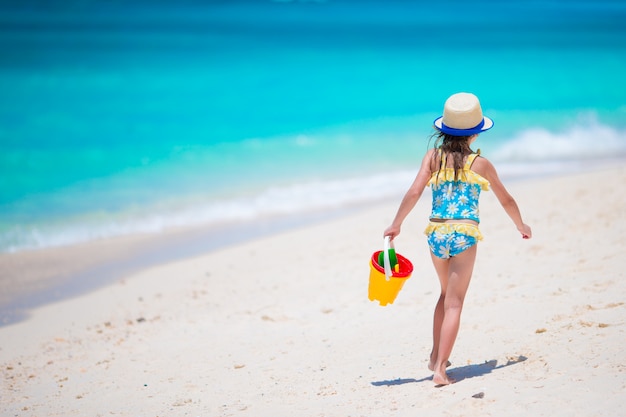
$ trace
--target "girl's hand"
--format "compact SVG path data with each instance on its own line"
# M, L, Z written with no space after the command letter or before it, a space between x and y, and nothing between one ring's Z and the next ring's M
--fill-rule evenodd
M521 227L518 227L518 231L522 234L522 238L525 239L529 239L532 237L532 233L531 229L528 225L524 224L523 223Z
M387 228L384 233L384 237L387 236L389 236L391 241L393 241L394 238L400 234L400 227L398 226L391 226Z

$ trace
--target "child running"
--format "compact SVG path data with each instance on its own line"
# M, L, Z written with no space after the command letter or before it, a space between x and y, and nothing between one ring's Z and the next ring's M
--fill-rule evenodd
M487 159L472 151L470 147L480 133L492 128L493 120L483 116L478 97L469 93L457 93L448 98L444 106L443 115L435 120L436 140L434 148L427 151L415 180L403 198L392 224L385 230L384 235L393 239L400 234L403 221L418 202L426 186L430 184L432 191L432 210L428 226L425 230L433 264L441 284L441 292L434 311L433 330L433 344L428 367L433 373L433 382L437 385L447 385L454 382L445 372L458 333L461 312L472 274L477 251L477 242L483 239L478 227L479 221L478 203L481 190L492 190L502 206L524 239L532 238L531 228L523 222L519 208L500 180L495 168Z

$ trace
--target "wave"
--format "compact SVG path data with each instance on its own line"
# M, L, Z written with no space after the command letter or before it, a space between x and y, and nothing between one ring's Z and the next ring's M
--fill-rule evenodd
M618 158L626 156L626 130L622 130L600 123L594 115L588 115L569 128L556 132L540 127L531 128L522 131L511 140L491 153L491 157L496 161L509 162L538 162L576 160L590 160L608 158Z
M77 217L50 224L44 223L26 226L13 226L8 230L0 234L0 252L12 252L76 244L123 235L146 233L159 233L170 229L203 225L207 226L233 222L252 221L279 216L304 214L317 211L342 208L348 205L357 205L398 195L408 187L414 173L408 171L327 181L313 181L278 187L271 187L254 194L241 197L191 204L166 211L152 210L148 208L109 214L100 213Z
M286 183L281 179L282 185L266 185L240 192L235 196L198 195L195 190L190 194L175 197L164 195L169 201L161 200L150 204L106 212L92 207L90 212L54 220L43 220L26 224L5 226L0 233L0 252L10 252L75 244L124 235L144 233L159 233L175 228L216 225L302 215L312 212L363 206L376 201L399 200L413 180L418 168L416 159L415 165L403 164L392 171L386 166L372 166L373 172L351 176L337 172L333 177L322 180L304 176ZM522 130L506 143L485 153L487 157L495 163L502 178L508 180L571 172L593 168L610 161L626 162L626 131L600 123L593 116L560 131L553 131L539 127ZM295 140L298 147L322 146L318 138L297 136ZM326 171L334 162L328 160L324 166L319 159L314 160ZM347 146L363 147L363 143L354 138ZM409 143L413 138L396 136L399 141ZM322 147L336 145L337 141L333 140ZM313 154L307 151L307 158L313 158ZM353 155L355 159L364 155Z
M489 153L489 157L498 168L500 175L506 178L520 179L529 176L550 175L594 169L612 165L623 165L626 160L626 130L606 125L599 122L594 114L589 114L582 117L580 121L567 128L557 131L553 131L540 127L536 127L523 130L504 144Z

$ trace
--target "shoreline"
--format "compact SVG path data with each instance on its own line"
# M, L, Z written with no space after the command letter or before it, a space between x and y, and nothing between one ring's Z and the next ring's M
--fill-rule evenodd
M207 254L217 250L290 230L319 224L365 210L373 206L385 205L391 199L387 198L364 203L355 203L334 208L282 216L278 215L250 221L174 228L158 233L134 234L107 238L79 244L0 254L0 328L27 319L31 311L35 308L81 295L116 282L145 269ZM505 178L506 184L513 185L613 170L618 170L625 165L626 159L617 158L608 160L597 160L579 172L553 173L544 173L523 179L517 176ZM398 204L403 194L398 194L393 204Z
M310 226L357 212L365 208L353 206L346 206L323 211L311 212L298 215L280 216L258 220L216 225L210 225L172 229L159 233L126 235L73 245L18 252L0 254L0 327L13 324L28 318L29 312L35 308L81 295L114 283L149 268L199 256L215 251L294 229Z

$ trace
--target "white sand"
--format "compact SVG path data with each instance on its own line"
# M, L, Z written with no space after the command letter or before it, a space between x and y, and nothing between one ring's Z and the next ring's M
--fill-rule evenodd
M484 193L481 209L484 241L480 243L477 264L463 314L460 332L451 359L450 375L460 381L448 387L435 388L426 365L431 346L431 315L439 290L423 235L429 203L425 198L408 218L395 246L416 268L394 304L383 308L367 299L370 255L382 245L382 232L394 216L399 200L315 227L304 228L145 271L88 294L37 309L28 320L0 328L1 416L430 416L623 416L626 369L621 351L625 343L626 291L626 223L624 186L626 167L607 171L509 185L535 235L529 242L522 239L491 193Z

